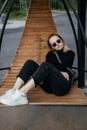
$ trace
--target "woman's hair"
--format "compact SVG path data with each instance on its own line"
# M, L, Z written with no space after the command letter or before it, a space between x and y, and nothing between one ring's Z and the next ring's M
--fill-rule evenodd
M70 50L66 44L64 40L60 35L56 34L50 34L48 38L48 45L52 50L52 47L50 43L50 37L51 39L54 35L55 36L59 37L62 41L64 45L63 50L63 52L68 52L66 51Z

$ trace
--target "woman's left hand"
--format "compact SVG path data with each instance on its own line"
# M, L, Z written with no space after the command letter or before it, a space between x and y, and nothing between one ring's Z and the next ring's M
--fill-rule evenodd
M67 72L61 72L61 73L69 82L69 76Z

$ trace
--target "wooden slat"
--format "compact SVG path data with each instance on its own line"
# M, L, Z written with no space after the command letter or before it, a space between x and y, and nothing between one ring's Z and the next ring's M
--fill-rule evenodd
M47 41L49 34L53 33L57 33L55 25L53 21L52 15L50 10L48 0L31 0L31 4L26 22L26 23L22 36L20 40L20 43L16 52L15 56L11 65L11 68L6 75L3 82L0 86L1 86L0 91L0 95L13 86L15 82L17 74L18 74L25 61L29 59L32 59L38 63L40 63L44 61L45 60L45 56L49 50L47 43ZM45 105L87 105L87 99L82 92L81 89L77 87L79 85L75 84L72 87L72 88L68 94L64 96L57 96L53 94L48 94L45 92L38 86L30 91L28 95L29 99L29 104L38 105L36 104Z
M69 93L70 94L68 94L64 96L56 96L53 94L48 94L43 91L40 87L35 88L29 92L29 104L38 105L87 105L87 100L86 98L82 93L80 88L77 88L77 84L76 86L74 85Z

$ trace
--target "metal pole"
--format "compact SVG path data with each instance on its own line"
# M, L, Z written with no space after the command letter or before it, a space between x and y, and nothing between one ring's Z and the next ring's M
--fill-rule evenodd
M1 45L3 37L3 36L5 29L6 24L11 11L11 10L13 7L15 0L11 0L11 4L9 8L8 13L4 22L2 30L0 36L0 48L1 50Z
M0 18L1 16L1 15L5 7L9 1L10 0L5 0L5 1L1 9L0 10Z
M85 46L84 41L81 30L79 26L79 23L78 25L78 42L79 50L78 65L78 69L79 67L78 72L78 76L79 76L78 81L78 85L81 89L82 88L85 86L85 75L84 71L79 71L81 70L85 70ZM86 0L84 0L84 3L83 0L78 0L78 14L83 27L85 33L85 29L86 17Z

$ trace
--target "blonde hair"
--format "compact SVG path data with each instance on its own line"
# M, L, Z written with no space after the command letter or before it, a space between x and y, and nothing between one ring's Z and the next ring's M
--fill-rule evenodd
M48 38L48 45L52 50L52 48L49 41L51 37L55 36L59 37L62 41L64 45L63 50L63 52L68 52L66 51L71 50L69 48L62 37L60 35L56 34L50 34Z

